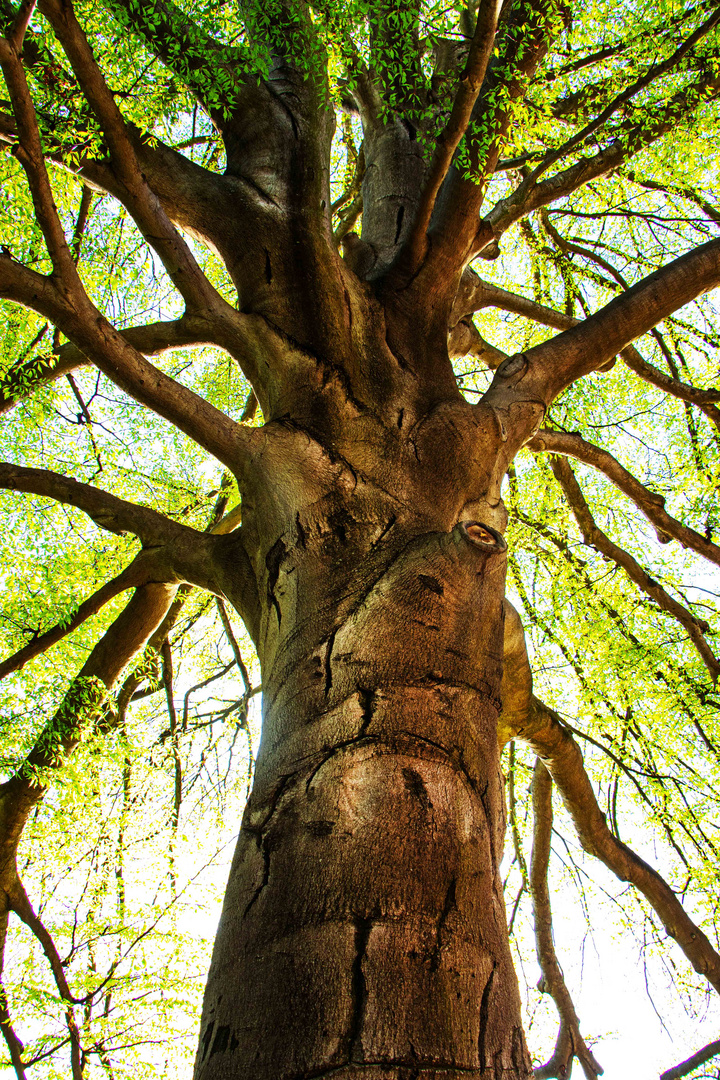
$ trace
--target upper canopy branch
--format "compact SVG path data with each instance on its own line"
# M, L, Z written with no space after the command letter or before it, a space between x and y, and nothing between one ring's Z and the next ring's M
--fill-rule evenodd
M427 243L426 234L441 186L450 168L453 157L466 131L476 101L485 77L495 38L502 0L480 0L476 25L466 63L460 75L457 89L448 121L438 137L419 205L407 244L409 267L411 274L424 256Z
M613 130L613 138L607 146L590 157L582 157L575 163L547 179L537 182L528 175L511 195L499 201L486 216L496 238L501 236L511 225L533 211L567 196L592 180L608 174L630 159L642 149L677 127L679 117L685 117L699 105L715 98L720 94L720 66L715 72L705 73L689 86L673 95L663 106L654 106L650 116L641 108L632 113Z
M221 130L237 107L239 97L246 85L249 59L244 48L217 42L171 0L105 0L105 5L111 10L122 27L129 27L141 36L146 46L197 95L207 109L217 127Z
M168 217L160 201L148 184L141 170L123 118L112 94L96 62L86 37L75 16L70 0L40 0L40 8L49 20L65 51L84 94L99 123L108 144L112 166L126 193L124 200L141 232L159 255L171 279L192 312L212 312L217 318L232 324L241 322L239 315L218 293L203 273L189 247Z

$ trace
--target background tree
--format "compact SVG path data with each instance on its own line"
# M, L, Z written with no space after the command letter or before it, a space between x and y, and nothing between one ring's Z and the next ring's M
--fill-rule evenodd
M123 1050L114 1002L131 1009L129 955L140 965L153 918L134 928L125 899L128 823L149 815L144 756L154 746L172 793L159 833L167 842L167 894L154 899L158 917L179 903L182 821L218 816L237 739L251 731L249 705L258 688L230 610L237 612L257 650L263 685L263 736L206 990L196 1076L241 1078L530 1076L499 876L506 816L498 746L510 744L506 765L513 850L511 923L530 894L542 980L561 1017L555 1049L535 1075L565 1077L576 1058L588 1077L601 1071L585 1041L554 949L548 883L554 783L583 847L640 892L643 916L680 945L685 985L720 987L715 919L718 746L715 645L718 412L715 309L702 295L720 282L714 129L720 85L720 14L715 4L567 5L551 0L480 2L478 6L270 3L221 7L112 0L100 7L48 0L5 7L0 56L8 100L0 121L5 209L0 279L6 322L3 403L11 460L0 467L9 516L6 606L6 781L1 790L3 927L14 912L45 952L65 1033L45 1032L28 1054L5 998L0 1021L16 1075L69 1053L75 1080L93 1067L112 1073ZM69 826L78 794L97 803L106 827L86 845L85 930L62 953L22 882L36 862L31 843ZM667 846L668 882L619 838L636 826L638 807ZM148 736L135 700L163 695L167 717ZM161 1013L176 1015L184 994L170 960ZM609 828L574 735L591 745ZM533 695L523 621L537 672L553 708ZM96 932L112 875L115 916ZM522 849L532 787L532 858ZM191 702L215 682L204 716ZM14 995L43 1012L23 980ZM521 616L504 596L506 567Z

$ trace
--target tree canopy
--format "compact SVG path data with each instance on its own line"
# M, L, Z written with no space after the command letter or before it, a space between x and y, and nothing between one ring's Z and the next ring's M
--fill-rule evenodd
M0 228L2 595L0 614L2 773L0 832L4 968L0 1015L8 1069L30 1076L180 1076L190 1067L211 931L259 740L260 672L249 574L230 587L218 553L239 528L265 425L292 422L309 376L303 363L283 364L280 349L323 358L323 386L382 399L384 377L369 347L359 374L337 355L351 301L327 268L330 250L374 297L422 295L426 315L416 331L424 343L446 335L453 372L422 370L429 396L444 394L450 377L470 404L489 403L508 448L499 480L509 515L505 679L499 730L508 798L506 905L523 959L535 931L542 990L527 990L528 1009L546 992L556 1003L560 1030L528 1038L539 1076L565 1076L574 1056L588 1077L599 1075L592 1017L577 1017L562 973L563 935L552 935L552 890L586 880L584 849L638 889L617 894L616 922L662 961L690 1014L699 1015L720 984L718 933L720 761L718 608L720 551L720 329L715 286L720 282L718 104L720 97L720 10L715 2L510 0L461 3L275 0L221 5L200 0L2 2L0 109ZM532 363L544 373L519 436L503 427L512 407L497 386ZM293 473L291 449L277 458L278 485ZM669 1076L706 1075L702 1056ZM314 304L324 312L320 331L307 316Z

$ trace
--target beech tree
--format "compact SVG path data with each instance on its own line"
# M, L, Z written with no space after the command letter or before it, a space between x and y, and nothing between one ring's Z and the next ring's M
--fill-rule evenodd
M195 1075L200 1080L528 1078L531 1074L500 871L508 814L513 845L511 922L524 895L531 897L542 984L560 1015L556 1047L535 1077L568 1077L575 1059L589 1078L602 1071L584 1036L553 945L549 872L555 786L584 849L637 891L649 919L677 944L685 979L720 990L716 918L717 848L711 833L718 778L716 611L718 431L717 320L709 291L720 283L720 212L714 203L720 65L718 4L481 0L469 3L272 0L231 5L165 0L3 2L1 143L4 192L0 286L6 330L2 401L11 460L0 465L8 517L7 558L23 547L14 526L20 508L37 519L5 601L3 675L30 689L10 699L0 803L2 928L13 913L37 937L55 981L66 1037L28 1057L9 998L0 1000L0 1022L15 1073L68 1052L74 1080L96 1065L113 1076L112 1053L85 1033L109 982L88 968L77 986L23 882L35 859L27 831L48 791L87 748L125 737L129 702L164 690L173 838L179 830L188 776L189 697L179 714L172 676L179 621L197 597L211 597L231 658L209 660L193 692L231 668L242 676L235 731L246 730L254 685L235 615L255 646L262 680L262 735L206 986ZM622 840L623 799L668 846L666 876ZM719 1050L714 1042L666 1075L685 1076ZM529 862L522 848L531 791L533 843ZM597 747L592 781L584 765L582 743ZM547 701L534 695L529 653ZM135 764L124 742L126 790Z

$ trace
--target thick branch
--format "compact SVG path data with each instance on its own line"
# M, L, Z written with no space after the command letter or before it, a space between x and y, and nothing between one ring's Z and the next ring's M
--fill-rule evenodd
M645 278L589 317L551 340L529 350L526 355L532 369L530 379L523 379L523 391L531 390L549 404L567 385L584 375L605 365L632 341L646 332L673 312L720 283L720 238L694 249Z
M424 256L427 244L426 234L438 194L448 172L454 155L465 133L486 73L494 42L502 0L480 0L477 21L465 67L459 77L459 83L449 118L445 127L438 137L424 188L408 242L408 257L412 274Z
M152 365L102 316L83 293L74 297L70 304L51 279L38 274L0 253L0 296L22 304L45 316L68 337L82 354L86 356L118 386L179 428L232 469L237 469L246 456L251 431L236 423L205 400Z
M565 433L543 428L526 444L528 449L536 453L547 452L573 457L586 463L604 474L625 494L629 497L655 527L661 542L667 542L671 537L678 540L684 547L695 551L720 566L720 547L695 530L668 514L664 507L665 499L643 485L608 452L585 440L577 433Z
M71 633L95 614L108 602L126 589L139 586L147 580L150 567L142 565L148 561L141 556L113 579L102 586L76 608L66 619L49 630L35 636L29 643L0 663L0 680L15 671L21 670L27 662L46 651L53 645Z
M231 324L238 321L238 314L220 296L203 273L187 244L168 217L160 201L148 184L137 161L132 140L112 94L95 60L86 37L75 16L69 0L41 0L40 8L49 19L68 57L82 90L99 123L108 144L113 169L127 192L125 201L143 235L158 253L170 277L191 311L211 311Z
M120 534L127 532L137 535L145 545L158 546L171 542L180 536L194 531L167 518L150 508L128 502L90 485L79 482L52 471L20 466L0 461L0 488L24 492L51 498L59 502L75 506L85 512L101 528Z
M480 279L473 270L467 269L464 275L453 310L451 321L486 307L496 307L522 316L530 320L564 331L580 325L583 321L528 298ZM720 417L719 412L714 403L720 402L720 389L701 389L669 376L643 358L634 346L628 344L620 353L622 360L636 374L645 381L680 399L696 405L719 427Z
M686 629L714 682L720 675L720 664L703 636L709 629L708 625L677 601L644 570L632 555L616 544L597 526L568 461L563 457L551 456L549 460L552 471L561 486L581 530L584 542L624 569L630 579L663 610L672 616Z

